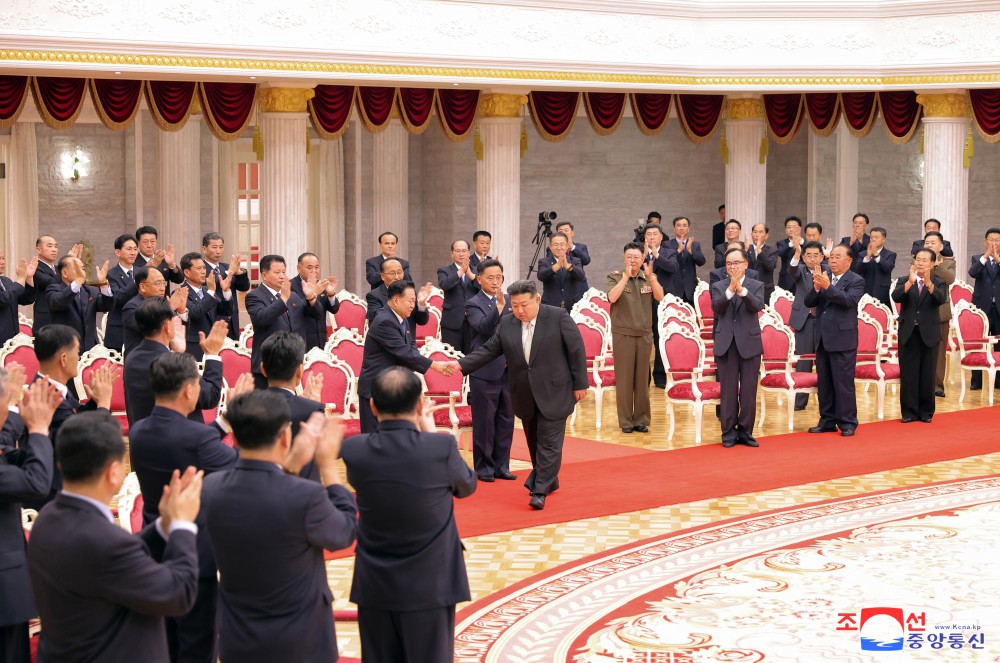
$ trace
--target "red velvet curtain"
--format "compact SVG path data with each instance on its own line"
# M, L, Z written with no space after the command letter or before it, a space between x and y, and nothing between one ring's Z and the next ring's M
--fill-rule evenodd
M66 78L32 77L33 89L36 106L45 124L54 129L65 129L73 124L81 111L87 86L87 78Z
M529 108L532 120L539 134L546 140L556 142L563 140L568 134L575 120L580 92L550 91L536 92L529 93Z
M677 94L678 115L685 133L692 142L699 143L707 141L715 131L721 117L725 99L725 95L705 95Z
M308 101L308 106L313 127L321 138L331 140L340 136L347 128L356 94L355 86L337 85L316 85L314 98Z
M886 129L894 143L903 143L909 141L916 132L922 112L922 106L916 101L917 93L912 91L884 91L878 93L879 103Z
M839 93L809 93L804 95L804 104L811 126L816 134L822 136L828 136L836 129L841 113L841 101Z
M763 101L767 122L774 140L780 144L787 143L794 139L801 125L801 121L803 105L803 94L764 94Z
M138 111L143 89L143 82L135 80L107 79L92 79L90 91L94 105L103 124L110 129L120 131L130 127Z
M976 126L982 137L989 142L995 142L1000 141L1000 89L970 89L969 92L971 105Z
M24 76L0 76L0 128L5 128L15 123L23 107L27 95L28 77Z
M252 83L209 83L203 82L198 84L203 113L214 135L221 140L236 140L250 122L256 102L257 85Z
M170 131L178 131L186 124L191 112L192 101L194 100L197 84L193 82L155 81L148 81L145 86L147 103L154 121L161 130Z
M588 118L593 129L600 135L609 135L617 129L624 113L626 93L601 93L593 92L584 94L584 103Z
M358 87L357 103L360 115L367 129L372 132L379 132L385 129L388 125L397 93L396 88L373 87Z
M438 115L442 127L445 133L451 140L456 141L462 140L467 137L474 125L478 108L480 94L479 90L459 89L440 89L436 94Z
M400 88L397 97L401 119L409 132L417 134L423 133L429 125L434 104L435 90L423 88Z
M841 93L841 101L844 117L852 134L861 137L866 136L870 131L877 111L877 96L875 92Z
M670 112L672 96L668 94L642 93L631 93L630 97L633 114L637 125L642 133L646 135L655 135L661 132L665 126Z

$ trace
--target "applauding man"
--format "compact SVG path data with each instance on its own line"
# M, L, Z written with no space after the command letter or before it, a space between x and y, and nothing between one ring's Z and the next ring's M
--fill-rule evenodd
M76 330L80 337L80 352L86 352L98 344L96 316L98 312L111 312L114 302L112 292L107 279L110 264L107 260L97 271L98 287L86 286L86 274L83 263L79 258L73 255L67 255L60 259L56 267L62 282L55 282L47 287L45 294L49 309L52 323L66 325Z
M576 283L586 278L584 272L581 259L568 253L569 239L564 233L556 233L550 238L549 249L551 254L538 260L537 276L544 286L542 297L542 304L561 307L570 312L573 306L580 298Z

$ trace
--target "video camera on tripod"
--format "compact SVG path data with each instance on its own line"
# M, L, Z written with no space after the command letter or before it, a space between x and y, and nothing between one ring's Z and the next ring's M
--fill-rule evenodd
M535 269L540 252L544 243L543 239L549 239L552 235L552 222L556 220L558 214L554 211L544 211L539 213L538 218L538 224L536 229L536 233L532 241L536 246L534 254L529 264L528 270L525 279L530 279L532 274Z

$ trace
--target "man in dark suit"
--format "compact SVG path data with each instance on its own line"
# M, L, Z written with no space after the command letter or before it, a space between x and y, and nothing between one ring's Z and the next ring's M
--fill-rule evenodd
M175 471L159 505L160 518L134 537L117 525L108 505L118 492L127 473L124 461L126 447L118 424L108 412L86 412L75 417L62 428L55 446L66 485L55 501L42 510L33 526L27 555L33 591L44 626L38 649L39 661L169 661L163 617L183 615L192 608L197 590L198 562L195 521L199 508L202 475L189 468L182 477Z
M840 244L846 246L851 250L852 258L852 268L856 271L860 270L861 261L867 254L870 241L870 237L867 231L871 221L866 213L856 213L852 219L852 232L850 236L841 238Z
M900 377L899 396L902 423L907 423L919 420L930 424L935 410L935 372L938 352L941 345L940 308L947 300L948 294L947 284L930 274L938 259L931 249L923 249L917 253L906 280L901 280L892 294L892 300L901 303L898 321L898 334Z
M694 293L698 283L697 268L704 265L706 261L700 243L690 236L690 220L685 217L676 217L673 221L675 237L666 243L666 247L675 251L677 256L678 269L667 277L668 282L666 292L673 294L689 304L694 304Z
M49 436L49 426L54 412L61 398L55 388L43 381L37 381L25 391L19 410L27 435L15 460L5 449L0 461L0 559L4 560L0 573L0 594L4 597L0 604L0 659L7 663L30 663L30 657L28 621L38 615L28 574L24 535L21 514L22 502L29 500L41 500L48 495L52 481L54 465L53 452ZM8 376L6 369L0 368L0 419L7 420L12 393L4 384Z
M645 220L645 221L640 220L640 225L635 229L635 233L633 241L641 244L645 244L645 229L652 224L658 227L662 227L662 217L660 213L656 211L650 211Z
M378 239L380 254L366 260L366 279L373 289L378 288L383 282L382 275L382 264L385 260L392 259L398 260L403 270L403 277L407 280L412 281L408 260L397 257L397 248L398 238L393 232L383 232Z
M729 249L725 256L728 277L712 286L712 305L716 321L713 350L718 368L718 380L721 385L721 407L722 447L731 448L738 442L750 447L760 446L753 436L756 411L756 396L761 357L763 352L758 312L763 309L764 283L746 277L747 259L743 249Z
M498 357L469 376L470 393L469 398L473 419L473 466L480 481L491 482L496 479L513 480L518 478L509 471L510 452L514 427L514 417L505 358ZM502 316L510 314L511 310L503 292L503 267L498 261L491 259L481 262L477 278L481 290L466 302L465 314L473 333L471 350L479 348L496 332Z
M107 315L103 345L108 348L121 352L124 345L124 333L122 321L122 315L125 304L138 294L138 288L134 276L134 263L138 250L136 241L132 235L125 234L118 237L114 242L115 252L118 259L117 264L108 271L107 277L113 296L113 307Z
M16 268L15 281L4 275L6 267L6 256L0 250L0 346L20 332L19 315L18 305L30 305L35 301L36 293L34 278L37 271L38 262L37 258L28 261L21 259Z
M320 279L320 265L318 257L314 254L306 252L300 255L297 260L297 275L291 279L291 291L304 301L309 298L303 288L303 281L312 285L312 292L316 294L323 313L320 317L303 316L304 337L307 351L313 348L324 348L327 338L327 312L335 314L339 311L340 304L336 296L338 281L337 277L331 277Z
M202 357L202 351L199 342L199 335L208 335L215 322L224 321L229 329L229 319L233 303L232 282L235 272L230 273L226 278L208 280L205 263L200 253L190 252L181 257L180 264L188 291L186 331L186 352L200 361ZM214 289L220 286L221 292Z
M413 283L400 279L388 287L388 306L381 309L371 322L365 340L361 372L358 380L359 414L362 432L374 432L377 428L377 420L370 408L371 385L376 375L390 366L403 366L421 373L432 369L444 375L453 375L454 367L442 362L432 361L419 353L416 346L412 323L416 297Z
M455 240L451 246L452 263L437 270L438 286L444 293L444 297L441 324L441 339L463 354L469 352L472 333L465 315L466 302L478 292L479 288L476 278L476 271L471 267L469 245L463 240Z
M567 255L578 258L584 268L591 263L588 247L584 244L575 241L575 229L572 223L568 221L562 221L555 224L555 232L565 234L567 238ZM577 282L578 299L582 297L584 292L589 289L589 284L585 276L582 280ZM551 255L550 249L546 246L546 255Z
M239 253L232 255L230 263L221 262L224 255L225 245L224 239L220 233L215 232L205 234L202 240L201 254L205 265L208 290L218 293L223 291L223 284L227 278L230 282L230 291L232 295L229 311L216 311L219 318L228 318L229 324L229 337L234 340L238 340L240 336L239 309L239 303L236 292L246 292L250 290L250 285L249 273L243 267L243 260ZM232 276L229 275L232 268Z
M764 298L765 304L770 303L770 299L775 287L774 280L774 272L777 267L777 260L778 256L776 248L768 245L769 229L764 223L756 223L751 230L751 244L746 250L748 262L748 269L756 271L759 276L758 280L764 282Z
M393 283L400 280L407 280L404 275L404 271L398 259L388 259L381 264L383 283L366 294L367 311L366 316L370 326L379 311L387 307L388 297L388 287ZM410 332L414 333L418 325L424 325L428 323L429 319L426 303L431 293L430 284L426 284L417 291L417 304L410 319Z
M168 282L179 284L183 283L184 277L180 268L175 262L175 253L173 244L168 244L165 250L158 248L158 232L154 226L142 226L136 230L136 239L138 243L139 254L136 258L135 267L154 267L160 270Z
M279 331L291 331L305 337L305 317L325 319L325 312L319 302L316 291L309 282L302 283L306 300L291 291L291 283L286 273L286 265L283 256L267 255L260 260L261 284L246 295L245 303L254 331L254 341L251 351L251 365L256 389L267 389L267 380L260 371L260 346L271 335Z
M76 329L80 335L82 352L86 352L98 344L96 316L98 312L107 312L111 310L113 303L112 293L107 281L108 261L97 269L98 288L85 285L86 274L82 261L78 258L68 255L60 259L56 266L62 280L48 286L45 293L50 313L50 322L54 324L62 324Z
M972 257L968 275L974 282L972 303L987 314L990 335L1000 334L1000 228L993 227L986 231L984 244L985 248L984 253ZM971 390L978 390L982 388L983 371L973 371L971 378ZM1000 373L997 373L995 388L1000 388Z
M586 353L579 331L567 312L556 307L542 305L534 281L513 282L508 291L513 315L502 318L496 332L484 345L458 362L463 373L470 374L502 355L506 356L514 412L522 421L533 468L525 483L531 497L528 505L535 509L543 509L547 494L558 488L558 474L561 463L566 419L587 392Z
M663 242L664 236L660 225L652 223L646 226L643 232L643 242L645 254L644 262L652 262L654 275L665 292L669 290L671 282L675 279L680 267L678 252L668 244ZM654 385L658 388L665 389L666 381L665 369L659 351L654 351L654 364L652 373ZM659 348L658 303L653 302L652 328L654 348Z
M49 285L61 281L55 267L59 258L59 248L56 239L49 235L41 235L36 240L37 267L34 277L36 296L33 309L32 334L37 334L38 330L50 322L50 314L45 293Z
M568 253L569 238L561 233L554 233L549 241L549 254L539 259L537 267L537 277L543 284L542 302L548 305L562 307L569 313L580 297L576 284L586 278L580 259Z
M726 204L721 204L718 208L719 221L712 226L712 246L714 247L725 242L726 240L725 230L726 220Z
M889 291L892 279L892 273L896 260L896 254L885 248L886 230L879 227L871 229L869 243L857 269L853 269L865 279L865 293L870 295L892 309L892 305Z
M724 266L712 269L709 273L709 285L710 287L719 282L729 278L727 267ZM745 251L744 242L738 241L726 243L726 251L737 249ZM760 281L760 276L756 270L748 267L744 272L746 277L751 280Z
M473 234L472 241L473 252L470 256L470 263L474 270L478 270L479 264L484 260L494 258L490 254L492 234L485 230L478 230Z
M365 662L422 661L429 663L449 663L454 660L455 604L471 599L461 543L454 517L454 497L465 498L476 490L476 475L463 461L454 436L435 432L433 415L425 415L420 381L411 371L398 367L383 371L372 384L372 406L380 421L378 432L346 439L342 451L349 483L356 489L361 511L351 601L359 605L358 620L362 652Z
M724 237L724 241L719 243L714 246L714 269L725 267L725 255L727 251L727 246L733 242L742 241L742 224L737 219L729 219L725 224Z
M317 412L292 441L288 405L280 395L266 391L252 391L229 402L226 414L241 454L234 469L207 476L203 498L206 525L220 575L219 596L219 652L221 661L249 663L336 661L338 656L332 606L333 600L326 574L323 551L345 549L355 541L357 511L352 494L341 484L337 463L342 434L340 421L325 422ZM304 465L315 458L322 485L297 476Z
M164 486L169 484L172 473L191 466L207 474L231 468L237 462L238 452L221 441L224 431L216 425L209 426L186 418L196 409L200 390L198 369L193 356L183 353L164 353L157 356L149 367L150 385L156 404L149 417L138 421L129 431L131 469L136 472L143 497L143 524L148 527L160 516L159 506ZM171 661L211 663L215 660L217 573L203 514L194 521L198 526L197 540L199 568L197 599L190 612L180 617L166 619L167 638Z
M122 323L124 342L124 358L128 356L143 340L143 336L135 320L135 314L138 306L148 299L157 299L161 301L167 301L183 323L187 321L187 304L189 293L188 289L185 285L175 289L168 298L164 296L166 291L167 282L162 273L158 269L147 267L135 269L134 280L138 289L138 293L124 305L122 311Z
M822 246L816 242L809 242L801 249L803 262L789 268L789 274L794 277L793 303L788 325L795 331L795 350L798 355L813 355L815 351L815 310L805 304L805 301L814 290L813 275L816 270L821 268L823 257ZM810 359L798 359L795 369L797 372L812 373L814 362ZM795 396L795 410L803 410L808 405L809 393L800 393Z
M939 308L940 326L940 335L943 345L938 350L935 371L935 397L945 397L944 387L947 355L947 341L949 337L952 317L950 295ZM949 290L956 278L956 263L954 258L945 257L942 253L944 242L943 236L939 232L931 231L927 233L925 241L927 248L935 252L937 259L931 271L931 276L940 279Z
M830 274L818 270L813 273L813 290L804 302L807 307L815 308L816 356L820 420L817 425L809 429L810 433L834 432L839 428L843 437L853 436L858 425L855 389L855 371L857 360L858 335L857 328L858 303L864 293L864 278L850 270L851 256L849 247L840 245L833 248L829 258Z
M790 292L794 290L793 276L789 274L790 262L794 259L798 260L801 255L801 248L805 241L802 235L802 221L796 216L790 216L785 219L784 224L786 238L778 241L776 245L776 251L781 263L777 285ZM799 249L795 250L797 245Z
M171 352L171 346L177 352L183 352L184 340L183 328L179 324L169 303L156 299L148 299L136 309L135 320L145 339L125 358L124 377L126 412L130 427L151 413L155 405L155 399L150 382L150 366L159 355ZM205 423L201 410L217 407L221 398L222 380L222 365L220 355L228 329L224 321L217 321L207 336L202 334L199 339L203 352L204 372L201 379L197 406L188 416L193 422Z
M924 230L924 239L915 240L911 248L911 255L916 255L917 251L925 247L926 240L929 233L940 233L940 223L937 219L931 218L925 221L923 226ZM950 242L946 240L942 238L942 242L943 248L938 254L947 258L953 258L954 254Z

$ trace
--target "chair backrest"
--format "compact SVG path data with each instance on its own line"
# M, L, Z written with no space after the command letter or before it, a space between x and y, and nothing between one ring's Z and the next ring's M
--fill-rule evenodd
M219 354L222 362L223 379L231 386L235 386L238 379L242 374L251 372L251 351L237 342L227 337L224 342L223 347Z
M955 306L953 317L953 326L956 331L959 350L963 353L969 351L982 351L984 340L989 334L989 323L985 312L968 301L960 300Z
M240 333L239 342L245 349L252 349L254 333L252 323L248 322Z
M426 386L426 393L432 400L437 402L446 401L450 393L458 393L461 397L463 404L468 390L467 378L457 372L451 376L443 376L435 371L429 370L423 376ZM462 353L436 339L429 339L419 350L422 355L434 361L454 361L463 356Z
M126 411L124 381L121 377L123 369L123 360L120 353L115 350L109 349L100 344L80 356L77 383L78 395L82 397L86 393L82 386L90 384L94 372L103 365L109 363L118 369L119 379L115 380L112 386L111 413L121 413Z
M696 322L687 317L680 314L676 310L670 310L663 318L658 319L659 328L661 332L666 329L669 325L673 324L681 327L687 330L693 334L698 334L699 328Z
M674 311L683 317L686 317L692 321L697 322L698 318L693 307L674 295L667 293L658 305L658 317L665 317L670 311Z
M777 313L783 324L788 325L790 320L792 309L794 302L794 296L786 290L777 286L771 295L770 306Z
M866 313L862 312L858 316L858 347L857 351L859 363L871 361L880 357L882 347L884 330L880 322Z
M892 304L893 304L892 311L897 318L901 310L901 302L895 301L893 299ZM891 293L895 292L895 290L899 281L899 278L896 278L891 281L889 292Z
M694 373L700 371L704 361L705 349L703 341L696 335L676 324L669 326L661 332L659 343L659 349L665 368L668 372L675 371L689 372Z
M593 287L589 287L583 294L580 301L586 301L601 309L610 315L610 303L605 292Z
M714 314L711 303L711 291L708 283L699 279L699 280L694 292L694 299L698 317L701 321L713 320Z
M440 330L441 312L439 308L429 305L427 306L428 316L428 323L423 325L418 325L414 333L415 339L420 343L429 339L441 339Z
M610 315L607 311L590 300L586 300L580 299L573 307L570 314L575 318L585 317L593 321L606 333L610 333L611 323Z
M11 362L15 362L24 367L26 383L30 383L38 371L39 363L35 355L33 347L33 337L19 333L6 342L0 352L0 363L4 366Z
M323 384L321 394L321 401L328 406L332 406L335 412L343 416L348 410L350 392L355 381L355 375L350 366L342 360L318 348L313 348L305 356L302 384L304 388L309 377L314 373L319 373L323 375Z
M577 328L583 339L588 365L592 365L598 358L603 356L606 345L605 335L602 329L590 319L586 318L577 318L575 321Z
M32 329L33 320L29 318L23 313L19 312L18 316L19 324L19 332L28 336L33 336Z
M427 302L428 306L433 306L439 310L443 310L444 296L444 291L440 288L436 286L432 286Z
M963 301L971 303L973 294L973 287L966 282L960 279L956 279L949 287L950 300L953 307L957 305L961 301Z
M337 295L339 306L338 312L334 316L337 328L343 328L352 329L362 334L365 329L367 310L367 304L365 300L350 292L342 289Z
M761 320L761 337L763 348L763 354L762 359L766 370L769 363L786 362L795 353L794 336L789 327L768 316Z
M324 349L330 354L340 359L348 364L356 376L360 375L364 352L364 340L358 332L353 329L338 327L329 338Z
M139 532L142 527L142 498L140 485L135 472L131 472L125 479L117 495L117 505L119 526L131 533Z
M882 303L871 296L866 294L860 300L858 306L859 314L863 313L871 317L881 328L883 333L887 334L892 328L893 315L889 308Z

